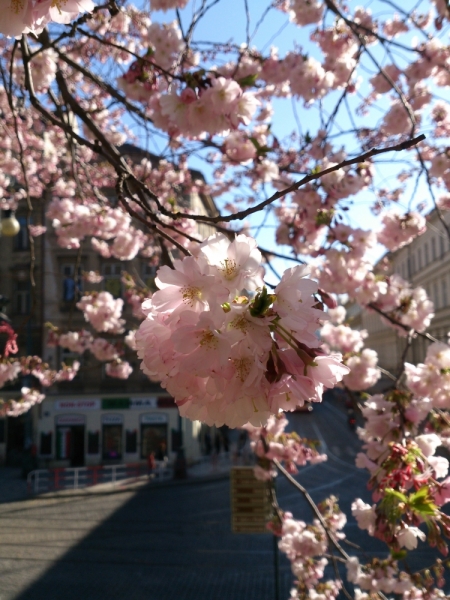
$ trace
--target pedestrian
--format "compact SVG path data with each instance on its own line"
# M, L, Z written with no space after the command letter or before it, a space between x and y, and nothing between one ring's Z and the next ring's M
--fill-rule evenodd
M166 456L166 445L165 441L162 441L159 443L158 450L156 457L158 461L164 461L164 460Z
M211 454L212 448L211 436L209 431L207 430L204 435L204 443L205 455L209 456Z
M242 464L246 463L245 462L245 452L244 454L245 447L247 443L247 433L245 430L241 430L239 434L239 436L237 446L237 451L238 461Z
M156 467L155 453L153 450L148 456L147 462L148 472L148 476L149 480L153 475L154 477L154 471Z

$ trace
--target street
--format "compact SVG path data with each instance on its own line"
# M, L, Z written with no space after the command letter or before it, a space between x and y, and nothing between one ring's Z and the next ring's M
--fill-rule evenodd
M230 528L229 479L211 481L146 487L139 491L84 497L65 497L0 504L0 600L145 600L258 600L275 599L272 538L270 534L232 534ZM302 435L322 440L331 454L327 463L305 467L298 477L318 502L332 493L338 496L342 507L348 512L349 506L361 489L366 500L370 497L365 489L366 474L353 466L358 444L356 433L346 427L345 414L330 402L316 407L312 414L292 414L291 425ZM277 484L280 506L298 518L310 520L311 512L293 486L280 478ZM350 539L365 548L378 548L384 556L383 545L371 539L351 521L345 530ZM280 556L280 600L287 599L293 578L287 560ZM419 561L423 561L426 555L419 555Z

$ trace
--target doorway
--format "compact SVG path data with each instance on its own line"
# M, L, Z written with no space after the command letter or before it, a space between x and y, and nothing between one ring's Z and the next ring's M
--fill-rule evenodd
M85 425L71 425L69 426L59 426L57 429L57 436L56 440L57 446L57 458L61 460L70 460L70 467L77 467L84 466L85 458Z
M167 452L167 424L147 424L141 423L141 458L145 459L149 456L151 452L154 452L156 460L163 460Z

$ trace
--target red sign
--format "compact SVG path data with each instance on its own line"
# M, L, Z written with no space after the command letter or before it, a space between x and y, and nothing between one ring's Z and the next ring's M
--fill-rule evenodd
M72 410L99 410L101 406L99 399L81 399L79 400L59 400L55 401L54 405L55 411Z

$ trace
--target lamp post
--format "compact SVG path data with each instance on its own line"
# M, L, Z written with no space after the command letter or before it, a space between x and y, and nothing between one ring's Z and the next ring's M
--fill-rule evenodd
M0 234L5 237L12 237L18 234L20 230L20 224L15 215L14 210L4 210L0 224Z
M178 441L178 446L176 452L177 452L174 464L173 479L185 479L187 476L187 467L183 444L182 420L181 416L178 412L178 433L177 437Z

